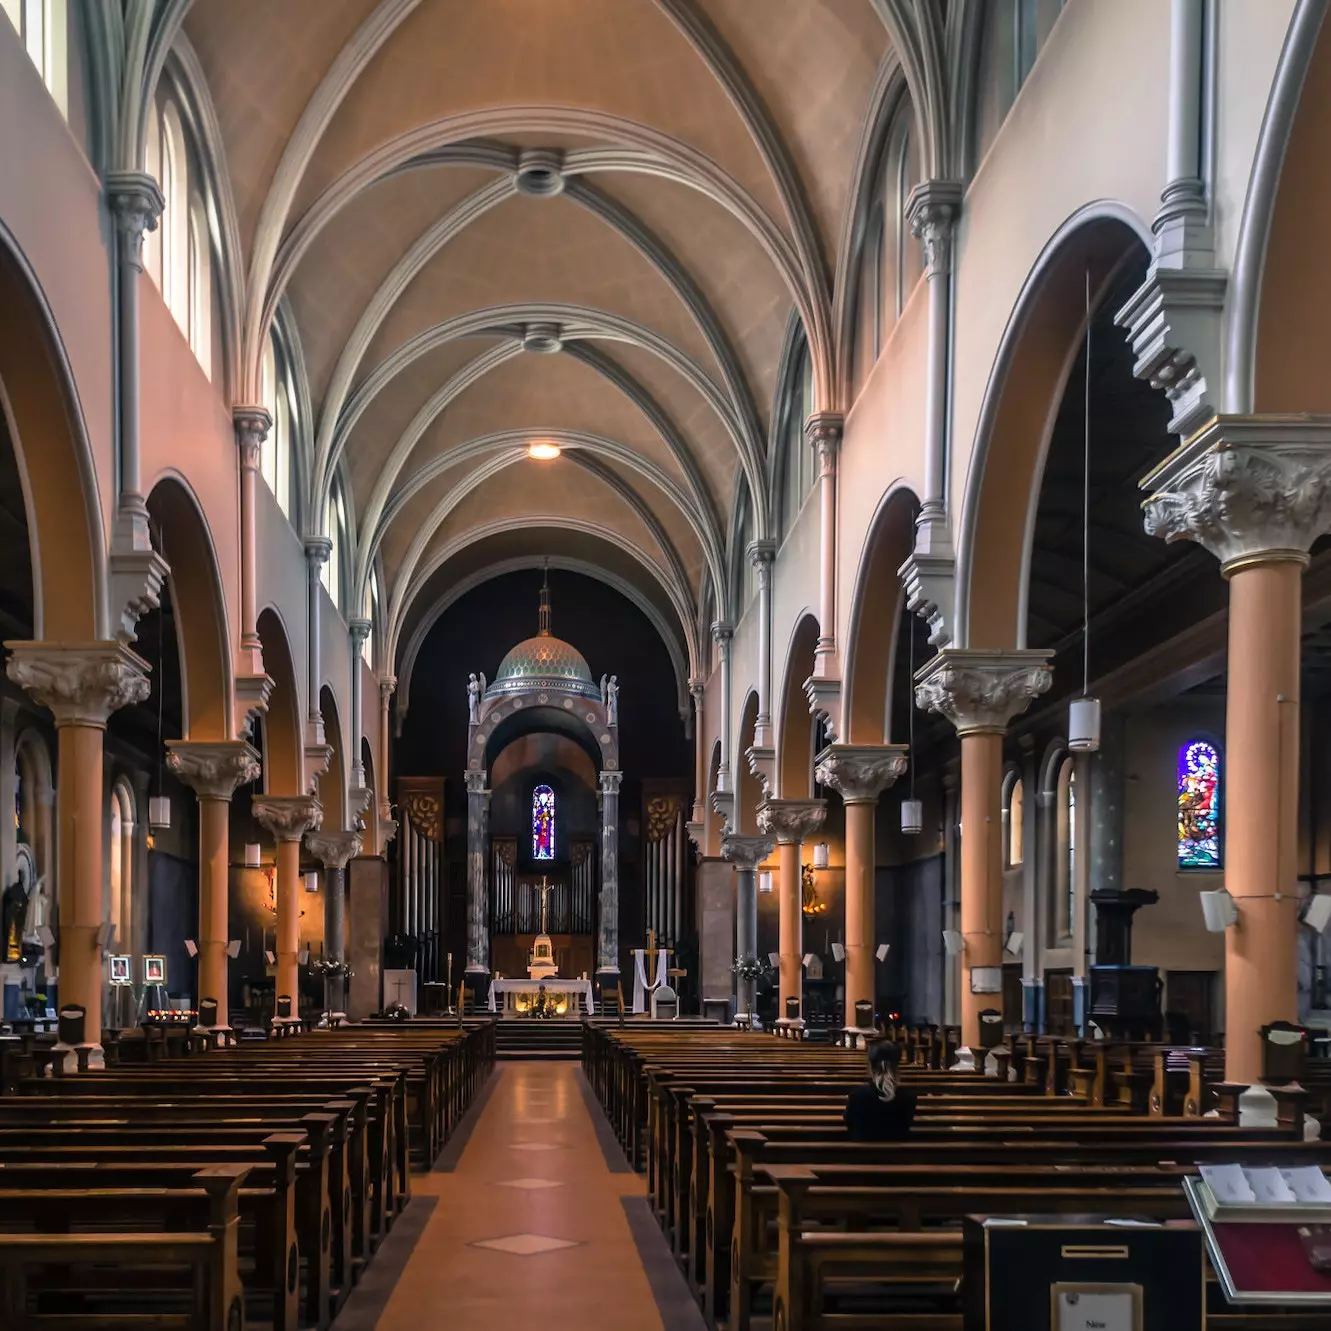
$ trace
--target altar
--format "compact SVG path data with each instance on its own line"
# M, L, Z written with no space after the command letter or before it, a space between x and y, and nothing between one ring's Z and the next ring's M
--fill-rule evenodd
M547 1001L554 1004L558 1016L573 1018L594 1014L594 999L592 981L585 979L563 979L551 977L543 980L529 979L494 979L489 986L488 1011L508 1017L521 1017L527 1014L540 991L544 989Z

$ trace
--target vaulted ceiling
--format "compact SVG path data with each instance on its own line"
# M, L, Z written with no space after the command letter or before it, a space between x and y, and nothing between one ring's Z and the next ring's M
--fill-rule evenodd
M438 594L439 572L479 541L500 565L543 530L545 553L581 558L590 536L646 598L673 606L685 655L696 664L705 579L722 577L738 486L747 481L762 510L768 494L768 434L782 355L795 314L826 328L864 129L889 56L889 33L872 0L281 0L194 0L183 29L216 112L247 304L241 327L244 392L273 315L293 332L309 391L312 511L334 475L343 475L356 525L360 578L380 556L389 607L402 623L426 612L411 601ZM553 463L527 457L532 440L554 440L564 451Z

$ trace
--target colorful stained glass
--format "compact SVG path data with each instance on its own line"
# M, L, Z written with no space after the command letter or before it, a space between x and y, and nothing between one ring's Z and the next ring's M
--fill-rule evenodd
M1191 869L1219 869L1222 863L1220 830L1221 760L1217 749L1208 741L1196 740L1184 745L1179 751L1177 781L1178 868Z
M532 855L534 860L553 860L555 856L555 792L547 785L541 784L534 789L532 801Z

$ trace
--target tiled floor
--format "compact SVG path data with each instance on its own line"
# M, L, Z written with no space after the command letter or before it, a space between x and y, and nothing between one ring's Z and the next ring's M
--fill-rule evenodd
M453 1170L413 1178L413 1201L335 1325L334 1331L426 1331L445 1323L481 1329L538 1326L544 1331L587 1331L604 1326L620 1331L689 1331L703 1325L647 1216L643 1180L630 1172L612 1172L596 1128L577 1069L574 1064L518 1062L499 1065L485 1103Z

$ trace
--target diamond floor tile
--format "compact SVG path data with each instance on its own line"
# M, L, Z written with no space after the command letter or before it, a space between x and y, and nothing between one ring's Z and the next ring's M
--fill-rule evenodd
M525 1233L472 1242L471 1246L499 1251L512 1255L529 1256L579 1246L578 1242L533 1234Z
M562 1186L561 1181L530 1177L498 1182L497 1186L509 1187L524 1190L536 1190L554 1188Z

